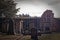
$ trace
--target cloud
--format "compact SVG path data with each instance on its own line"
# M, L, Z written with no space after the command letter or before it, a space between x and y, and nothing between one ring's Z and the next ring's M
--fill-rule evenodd
M14 1L18 2L19 6L22 4L33 4L37 6L41 4L42 3L44 3L52 7L56 17L60 17L59 14L60 16L60 0L16 0Z

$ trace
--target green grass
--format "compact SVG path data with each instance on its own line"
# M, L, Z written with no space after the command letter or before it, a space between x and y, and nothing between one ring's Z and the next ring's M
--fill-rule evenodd
M38 36L38 39L41 40L60 40L60 33L55 33L51 34L43 34L40 36ZM0 38L14 38L19 37L19 35L0 35ZM31 40L31 36L29 35L25 36L23 36L25 37L21 39L23 40ZM42 35L43 35L43 36L42 37Z
M52 33L54 34L50 34L39 37L39 40L60 40L60 33Z
M28 35L24 37L23 40L31 40L31 36L29 35Z
M0 35L0 38L10 38L19 37L21 35Z
M0 40L15 40L21 38L21 35L0 35Z
M60 33L55 33L51 34L41 34L44 36L38 36L38 39L41 40L60 40ZM24 40L31 40L31 38L27 36L27 37L24 38Z

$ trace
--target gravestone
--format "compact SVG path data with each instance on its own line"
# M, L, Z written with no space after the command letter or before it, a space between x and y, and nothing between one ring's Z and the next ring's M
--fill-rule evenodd
M31 39L34 40L38 40L37 31L35 28L32 28L31 31Z

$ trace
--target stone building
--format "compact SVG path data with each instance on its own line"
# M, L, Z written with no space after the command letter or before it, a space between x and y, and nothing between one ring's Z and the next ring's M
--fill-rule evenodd
M40 22L41 20L40 24L41 30L45 32L48 31L52 31L53 23L54 19L54 15L52 11L51 10L47 10L42 14L41 18Z
M26 32L29 33L30 32L31 28L36 28L37 29L37 31L40 31L40 32L58 32L59 31L60 32L60 25L59 24L60 24L60 18L54 18L54 13L51 10L46 10L42 15L41 17L32 17L28 15L18 15L16 17L12 18L13 21L13 27L11 27L12 28L12 30L10 29L11 31L13 30L13 32L14 34L26 33ZM0 22L0 32L7 33L9 29L9 20L10 18L4 18L1 20L1 18L0 18L1 22ZM2 21L3 20L3 21Z

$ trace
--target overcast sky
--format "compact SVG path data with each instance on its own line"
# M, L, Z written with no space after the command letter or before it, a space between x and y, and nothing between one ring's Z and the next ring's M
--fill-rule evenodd
M55 17L60 17L60 0L14 0L18 3L16 7L19 8L21 8L17 14L22 14L22 13L31 15L32 16L41 16L44 11L48 9L52 10L54 14Z

